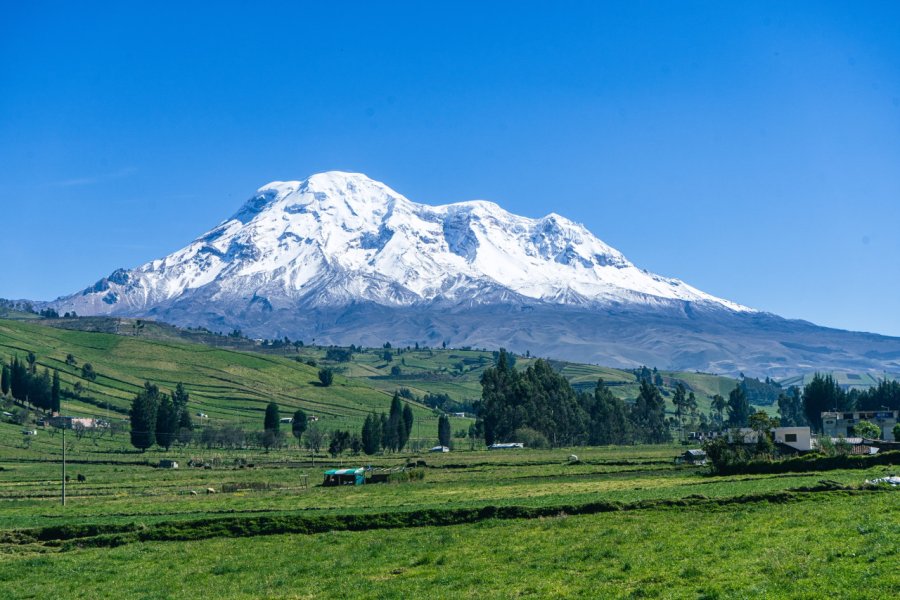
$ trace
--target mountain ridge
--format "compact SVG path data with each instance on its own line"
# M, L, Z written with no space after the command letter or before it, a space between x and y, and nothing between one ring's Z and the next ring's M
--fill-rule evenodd
M46 304L58 310L86 315L145 316L178 324L241 330L260 337L316 338L333 344L434 341L535 352L565 359L598 362L625 368L645 364L671 368L784 375L802 368L896 369L900 362L900 339L807 326L707 294L678 279L660 276L639 268L584 227L552 212L539 220L518 216L489 201L479 200L434 206L412 202L392 189L361 174L330 171L299 181L276 181L263 186L229 218L178 251L133 269L119 269L83 291ZM728 339L740 331L741 340Z

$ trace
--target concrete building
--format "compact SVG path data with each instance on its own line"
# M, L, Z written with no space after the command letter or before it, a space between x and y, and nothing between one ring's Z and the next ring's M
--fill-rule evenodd
M815 444L809 427L777 427L770 430L773 435L774 442L791 448L800 452L808 452L814 449ZM745 444L757 444L758 433L754 430L749 428L742 428L737 431L738 436L736 441L732 431L728 431L728 436L729 442L741 441Z
M893 427L897 424L900 411L880 410L875 411L831 412L825 412L821 413L824 435L832 437L851 437L855 436L854 426L861 421L868 421L881 428L881 439L890 442L896 441L893 434Z

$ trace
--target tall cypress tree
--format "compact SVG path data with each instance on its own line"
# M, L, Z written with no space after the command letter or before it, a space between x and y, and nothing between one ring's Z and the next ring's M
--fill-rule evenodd
M0 391L4 395L9 394L11 385L10 381L11 377L11 372L9 366L4 363L2 367L2 372L0 372Z
M293 414L292 423L292 434L297 438L298 446L300 446L303 433L306 431L308 423L307 415L303 410L298 408Z
M657 387L648 380L642 380L639 393L631 412L631 419L638 440L644 443L664 443L670 441L671 437L668 427L665 422L665 403Z
M157 415L160 398L160 393L158 387L148 381L144 384L144 389L136 395L132 402L130 413L131 425L131 442L133 446L143 451L152 446L155 440Z
M738 384L729 394L728 405L728 425L731 427L748 427L751 411L751 407L742 387Z
M451 442L452 434L450 422L446 414L442 414L439 418L438 423L438 433L439 445L449 447Z
M54 370L52 379L51 392L51 403L50 410L58 414L60 410L60 382L58 370Z
M178 413L173 402L167 394L160 394L157 412L157 416L155 430L155 437L157 444L167 451L175 441L178 427Z
M276 434L279 432L280 426L280 414L278 406L275 402L270 402L266 408L264 422L264 431L271 431Z
M405 435L404 438L404 447L410 438L414 423L414 415L412 410L409 404L405 404L403 411L403 426Z

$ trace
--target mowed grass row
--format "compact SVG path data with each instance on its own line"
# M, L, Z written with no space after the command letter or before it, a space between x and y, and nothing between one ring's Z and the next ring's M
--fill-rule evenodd
M891 493L859 495L823 494L784 504L756 503L725 507L697 506L511 521L488 521L457 526L240 538L219 538L200 541L135 543L115 548L80 549L61 553L0 555L0 596L24 598L64 597L69 598L208 598L212 589L218 597L241 598L289 597L294 598L511 598L516 597L643 598L889 598L900 588L900 573L896 568L900 543L900 506Z

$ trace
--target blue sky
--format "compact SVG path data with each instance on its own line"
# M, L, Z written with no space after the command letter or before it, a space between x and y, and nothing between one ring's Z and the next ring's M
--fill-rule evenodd
M537 217L553 211L575 219L647 270L680 278L705 291L761 309L826 325L900 335L900 3L574 2L367 2L320 3L220 3L187 7L179 3L3 3L0 16L0 297L46 299L81 289L119 266L132 267L175 250L233 213L254 190L270 180L298 179L329 169L365 172L414 200L433 204L480 198L496 201L512 212Z

